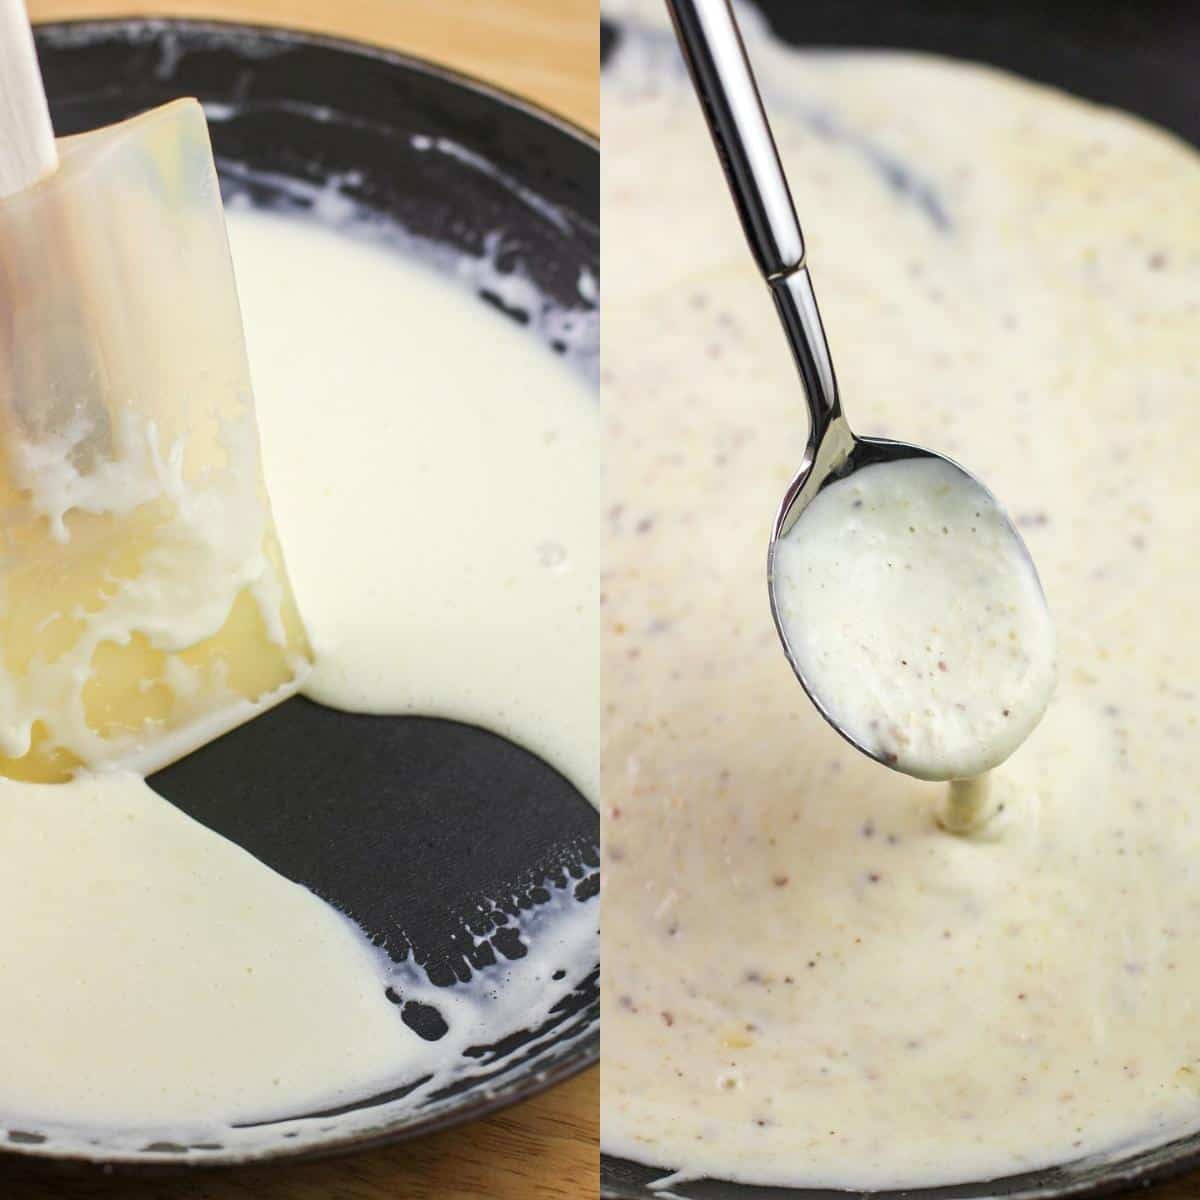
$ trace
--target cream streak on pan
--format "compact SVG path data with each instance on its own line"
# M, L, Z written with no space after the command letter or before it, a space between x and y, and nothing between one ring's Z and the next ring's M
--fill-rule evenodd
M0 839L6 855L0 877L0 935L7 983L0 991L5 1067L0 1077L0 1119L18 1118L24 1128L66 1118L82 1128L213 1128L216 1119L234 1123L335 1106L382 1089L428 1054L384 996L387 980L382 960L354 925L306 889L286 880L232 843L192 821L131 774L109 774L48 786L0 780Z
M250 1154L373 1130L462 1077L490 1068L468 1050L550 1021L555 1000L594 969L598 906L548 884L548 901L510 921L526 952L512 961L502 957L452 989L435 987L411 961L394 965L351 921L303 887L280 876L245 851L184 815L131 773L109 773L49 786L0 779L0 840L6 855L0 877L0 943L8 985L0 990L5 1070L0 1076L0 1127L41 1133L45 1141L23 1146L28 1153L131 1157L139 1161L205 1159L207 1145ZM429 1043L408 1028L387 992L437 1008L447 1027L443 1038ZM402 1086L414 1088L408 1098L319 1120L287 1118L337 1109ZM174 1143L190 1150L146 1150L154 1141Z
M1200 167L1193 152L1145 124L978 67L904 54L796 53L749 35L803 222L842 389L859 429L934 446L967 465L1006 502L1036 561L1058 632L1058 686L1043 721L994 775L1006 807L981 839L948 837L933 821L944 788L884 770L847 746L813 709L781 653L766 605L764 523L802 458L806 432L797 378L745 246L697 107L655 3L656 34L627 33L605 85L604 236L607 457L604 688L616 705L604 732L603 1141L607 1150L670 1169L763 1182L873 1189L986 1178L1163 1139L1200 1125L1200 950L1196 949L1200 653L1194 630L1198 423L1195 345L1200 306Z
M316 700L348 710L445 716L491 728L547 759L594 801L597 795L599 408L583 379L536 340L457 285L439 280L429 269L308 223L239 211L228 220L247 328L266 474L288 567L318 660L304 690Z

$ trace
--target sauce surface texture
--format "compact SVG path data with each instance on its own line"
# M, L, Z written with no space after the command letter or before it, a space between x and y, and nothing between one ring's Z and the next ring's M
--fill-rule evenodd
M605 545L603 806L605 829L603 1140L606 1150L672 1169L757 1181L867 1188L981 1179L1165 1138L1200 1124L1200 985L1196 703L1200 650L1194 632L1198 490L1195 339L1200 291L1200 163L1190 149L1144 123L980 67L906 54L795 53L746 28L801 218L846 406L860 431L932 446L970 467L1005 502L1037 565L1058 633L1058 685L1044 719L994 776L1005 806L980 840L947 837L933 819L944 790L866 760L826 725L797 684L772 628L764 584L764 524L802 458L807 434L798 383L658 4L626 21L605 84L603 189L608 520Z
M953 465L936 458L912 458L868 466L821 489L775 549L773 590L786 642L807 685L834 723L877 759L919 779L972 779L1000 764L1023 742L1043 714L1054 687L1054 630L1034 568L1015 530L987 490Z

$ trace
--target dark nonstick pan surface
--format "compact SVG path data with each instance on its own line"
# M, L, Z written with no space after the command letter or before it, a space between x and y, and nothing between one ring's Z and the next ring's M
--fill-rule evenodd
M200 23L125 20L41 27L37 43L57 132L64 134L96 127L185 94L205 102L226 197L322 218L350 201L369 209L378 238L432 259L450 250L480 256L490 235L493 266L531 277L544 295L586 323L589 306L576 289L582 271L599 273L598 152L594 143L572 128L503 95L421 63L372 49L279 31ZM565 779L533 755L483 730L440 719L348 715L295 698L150 778L151 785L180 808L348 913L397 960L412 956L439 986L453 987L481 967L523 953L510 919L548 900L551 888L572 889L572 903L593 903L598 886L598 823L595 811ZM444 1127L521 1099L595 1062L599 1043L598 967L576 987L566 980L548 1022L473 1051L474 1075L383 1120L368 1119L353 1136L330 1129L302 1153L355 1149ZM247 1156L227 1146L166 1146L149 1138L142 1152L118 1151L99 1140L88 1158L122 1165L230 1162ZM0 1129L0 1149L45 1155L54 1147L35 1127ZM291 1157L299 1144L269 1131L259 1157ZM420 1031L430 1014L397 1004L397 1019ZM366 1111L418 1081L397 1078L394 1092L350 1107ZM513 319L538 329L537 314L505 308ZM430 153L441 138L467 153Z
M778 37L799 46L911 49L991 64L1147 118L1200 146L1200 24L1194 6L1179 2L1141 3L1131 0L1102 3L1074 0L1045 4L1024 0L1008 4L954 0L812 0L754 0ZM876 1193L888 1200L966 1200L978 1197L1033 1197L1100 1196L1200 1169L1199 1133L1150 1151L966 1185ZM755 1187L709 1180L674 1184L664 1193L680 1200L839 1200L849 1193L830 1190ZM650 1200L665 1194L648 1186L678 1164L653 1169L610 1156L602 1157L602 1194L612 1200ZM605 25L604 49L610 53L620 36L619 26Z

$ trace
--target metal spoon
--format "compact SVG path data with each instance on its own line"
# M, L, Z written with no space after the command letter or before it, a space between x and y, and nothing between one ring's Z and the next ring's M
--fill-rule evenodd
M912 458L940 459L989 496L1008 522L1013 537L1028 558L1028 549L999 504L975 477L951 460L928 449L896 440L859 437L852 431L842 409L837 382L805 258L805 246L792 199L733 11L728 0L666 0L687 67L706 119L754 259L769 288L804 385L811 426L803 463L784 495L774 526L768 557L768 577L772 614L785 652L798 679L822 716L858 750L889 767L898 765L865 746L836 721L804 673L781 622L774 566L777 546L822 488L868 466ZM977 809L983 789L973 788L974 802L961 801L966 808Z

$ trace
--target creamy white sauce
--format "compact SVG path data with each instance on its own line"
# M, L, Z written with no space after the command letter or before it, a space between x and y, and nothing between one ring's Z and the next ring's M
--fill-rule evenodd
M502 1069L505 1059L468 1052L524 1030L541 1030L521 1051L587 1034L564 1027L554 1006L595 968L599 899L576 899L574 879L539 881L549 899L519 914L516 897L495 897L494 923L524 947L451 989L434 987L415 963L391 964L347 918L158 798L135 774L114 772L48 788L0 780L0 954L8 984L0 990L4 1070L0 1085L0 1125L19 1132L32 1153L75 1152L181 1160L178 1149L146 1150L152 1139L204 1158L206 1144L252 1154L369 1130L418 1104L446 1107L446 1085ZM303 610L323 653L313 695L338 707L449 714L493 728L544 754L594 799L597 745L596 548L598 413L586 387L541 344L487 309L465 287L307 223L241 214L231 219L255 368L260 424L272 456L268 474L288 546L305 580ZM138 603L137 618L186 645L191 627L179 602L236 591L247 541L261 540L265 508L211 502L197 516L220 530L209 557L177 552L167 588L157 577L134 579L113 604ZM131 453L94 483L106 505L145 483L170 485L170 468ZM405 1025L386 992L435 1007L448 1027L441 1039L427 1043ZM400 1099L333 1118L276 1119L339 1106L411 1083L416 1089ZM57 484L49 455L30 465L33 494L49 480L69 526L75 495ZM257 460L232 459L253 491L258 485Z
M266 472L288 567L318 659L305 691L319 701L357 711L439 715L487 726L546 758L594 801L598 793L599 406L581 376L519 327L419 264L305 223L237 210L228 215L255 385Z
M1140 122L977 67L906 54L791 53L750 28L751 47L800 212L843 393L858 430L934 446L969 467L1005 500L1036 561L1058 632L1058 687L1042 722L992 777L1002 811L976 840L948 836L933 819L945 789L881 769L835 735L797 686L767 614L761 529L803 455L806 433L798 384L657 4L647 5L659 32L625 37L604 91L604 329L608 536L605 549L604 732L603 1147L672 1170L766 1182L870 1188L977 1179L1157 1142L1200 1125L1200 955L1196 950L1200 653L1194 629L1197 411L1196 321L1200 311L1200 164L1192 151Z
M1037 576L1019 535L985 488L952 465L936 458L912 458L869 466L820 490L776 548L773 559L774 593L782 629L803 678L832 721L877 758L912 776L932 780L965 779L984 773L1007 759L1042 717L1054 686L1054 631Z
M467 985L437 989L412 963L393 965L354 924L306 889L279 876L245 851L182 814L131 773L112 773L49 786L0 779L0 948L9 985L0 989L5 1069L0 1079L0 1125L47 1136L33 1152L139 1152L154 1139L186 1146L209 1142L244 1151L364 1129L480 1067L463 1052L546 1020L563 985L552 978L560 970L575 983L594 963L598 905L575 901L567 888L515 922L528 954L480 971ZM426 1042L404 1024L388 993L435 1006L449 1027L442 1040ZM335 1108L421 1079L430 1076L407 1100L320 1122L277 1119ZM235 1129L232 1125L274 1120L271 1130Z
M159 1126L185 1122L244 1121L337 1104L402 1072L421 1044L386 998L383 964L356 927L307 890L282 878L243 850L180 813L134 775L115 774L41 786L0 779L0 940L7 983L0 991L5 1070L0 1077L0 1116L36 1123L69 1117L86 1126Z

